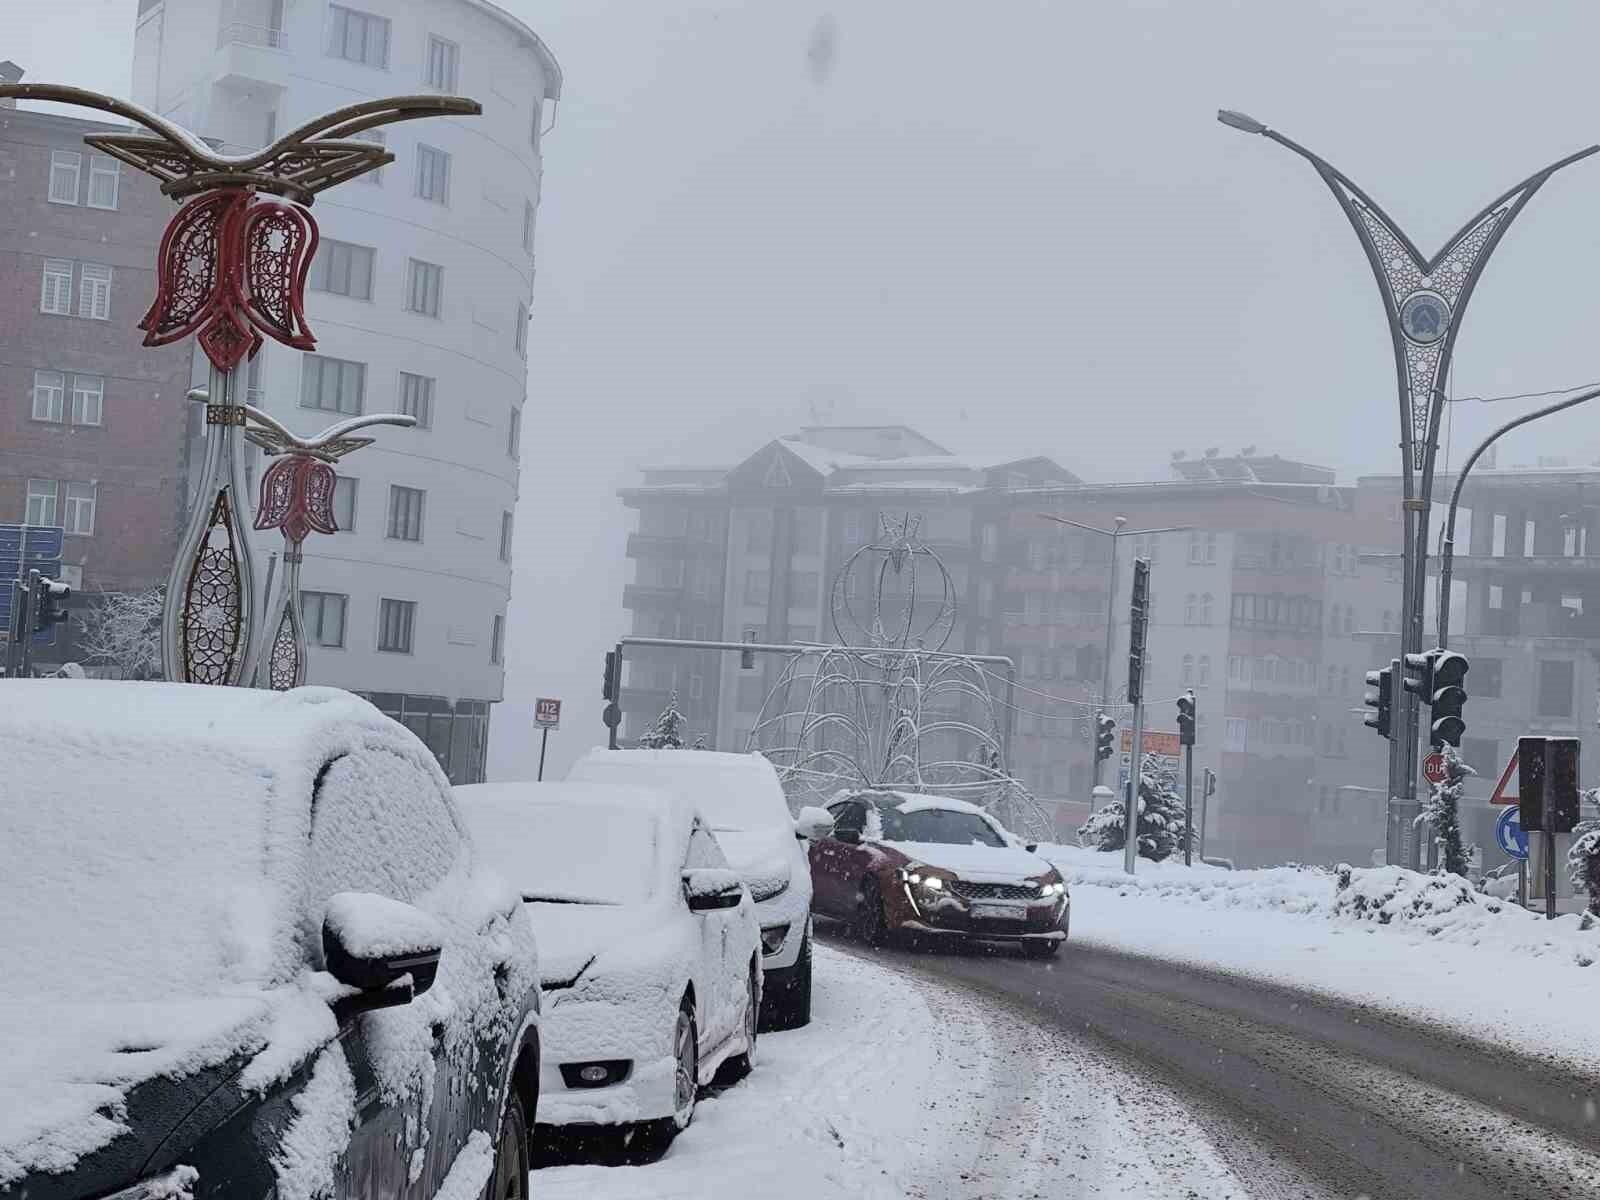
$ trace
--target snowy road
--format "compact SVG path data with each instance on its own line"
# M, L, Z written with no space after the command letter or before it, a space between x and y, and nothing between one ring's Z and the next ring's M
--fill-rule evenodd
M1061 1037L1067 1053L1092 1057L1096 1046L1122 1064L1108 1078L1143 1077L1155 1090L1134 1103L1183 1113L1201 1132L1173 1137L1167 1154L1192 1155L1217 1177L1248 1181L1241 1193L1254 1197L1449 1197L1458 1200L1600 1195L1600 1078L1528 1061L1449 1032L1248 980L1071 942L1053 964L1024 960L1005 949L959 953L877 952L873 957L920 980L945 980L958 988L948 1001L970 1011L970 994L987 995L999 1022L1028 1021L1039 1038ZM997 1197L1046 1195L1145 1195L1145 1191L1083 1191L1081 1179L1115 1180L1105 1166L1073 1172L1066 1160L961 1194ZM1072 1109L1103 1083L1053 1069L1054 1082L1039 1099ZM1202 1198L1229 1194L1216 1184L1193 1189ZM866 953L846 939L829 937L849 953Z

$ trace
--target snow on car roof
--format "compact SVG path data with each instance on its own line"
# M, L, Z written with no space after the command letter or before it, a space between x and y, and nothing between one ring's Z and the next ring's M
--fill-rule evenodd
M653 789L626 785L565 782L515 782L456 786L454 790L479 853L525 896L549 900L629 905L646 902L658 887L665 861L675 865L682 860L682 843L694 811L687 801Z
M758 829L789 824L791 817L773 765L759 754L688 750L596 749L583 756L569 771L568 780L644 785L678 795L692 802L713 829L722 831Z
M875 796L891 798L898 802L893 805L898 811L905 813L934 809L969 813L986 817L990 815L980 806L961 800L937 795L896 791L869 793Z

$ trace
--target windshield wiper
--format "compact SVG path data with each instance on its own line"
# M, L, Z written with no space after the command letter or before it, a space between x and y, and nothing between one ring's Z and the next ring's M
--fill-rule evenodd
M549 896L530 893L524 893L522 898L525 902L534 903L563 904L613 907L618 906L616 902L588 898L565 896Z

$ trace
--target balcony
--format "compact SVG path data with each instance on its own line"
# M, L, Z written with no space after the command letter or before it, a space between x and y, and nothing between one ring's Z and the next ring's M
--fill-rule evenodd
M284 48L284 34L281 28L236 21L224 20L219 27L214 73L217 84L224 87L245 90L265 87L282 91L287 86L289 57Z
M624 587L623 608L634 611L656 609L677 609L683 605L683 592L681 588L636 584L629 584Z

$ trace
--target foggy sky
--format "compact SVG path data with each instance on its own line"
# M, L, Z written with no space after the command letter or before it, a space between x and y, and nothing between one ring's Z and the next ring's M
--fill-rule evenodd
M1276 145L1216 125L1217 107L1241 108L1325 155L1375 196L1428 254L1486 201L1549 161L1600 138L1600 114L1587 95L1600 8L1578 1L1540 6L1432 0L1080 3L839 0L830 5L655 0L503 0L544 38L566 71L565 95L546 143L507 684L491 744L491 777L531 775L537 740L526 735L534 695L563 696L569 711L551 746L550 774L599 738L601 651L621 632L626 514L613 495L643 461L729 462L812 419L907 422L957 451L998 458L1046 452L1089 480L1164 477L1170 450L1250 446L1335 467L1342 479L1398 468L1395 383L1380 301L1355 237L1311 168ZM1600 297L1593 297L1600 156L1554 177L1504 239L1468 311L1456 354L1455 394L1492 396L1600 381ZM126 92L135 0L0 0L8 20L0 55L22 63L31 78ZM1600 411L1571 413L1505 442L1502 464L1554 453L1587 463L1600 456ZM1446 453L1459 460L1487 430L1537 401L1456 405ZM831 69L819 73L807 51L825 14L836 32Z

